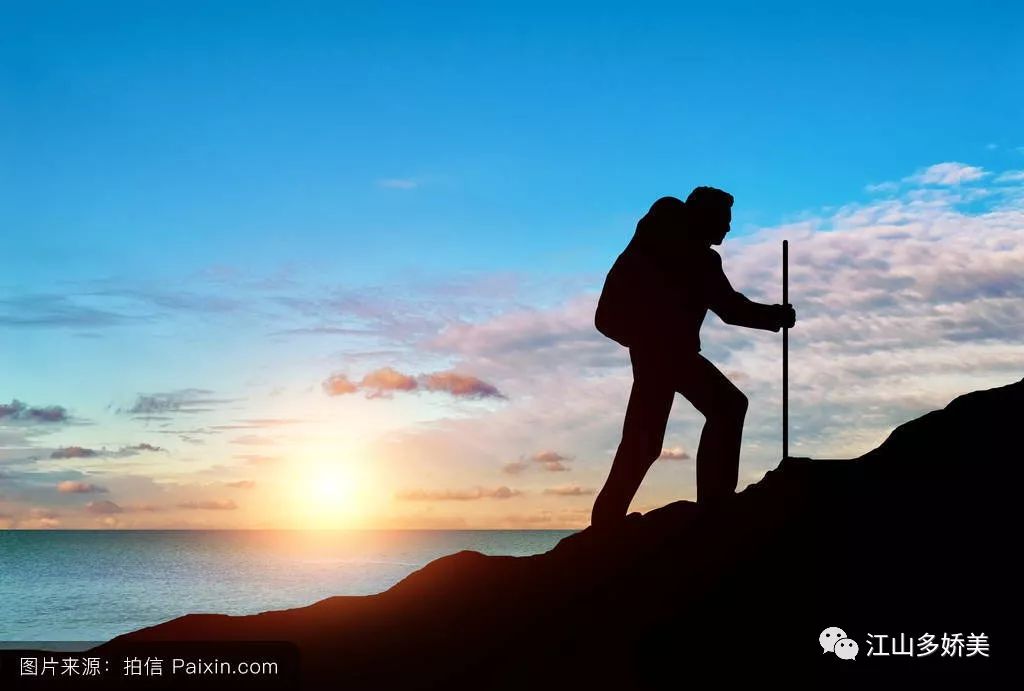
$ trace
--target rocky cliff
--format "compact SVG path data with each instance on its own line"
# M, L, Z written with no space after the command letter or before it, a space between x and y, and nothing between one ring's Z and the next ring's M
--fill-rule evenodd
M1024 380L1010 385L960 396L946 407L898 427L880 447L858 458L845 460L788 459L722 507L702 511L691 502L678 502L643 515L633 514L615 531L586 530L568 537L548 553L525 558L493 557L467 551L438 559L380 595L332 598L298 609L238 617L209 614L190 615L116 639L104 647L106 652L136 641L209 640L288 640L298 645L305 688L368 689L518 688L523 689L685 688L694 684L722 689L749 682L824 688L966 685L986 689L1001 658L1006 663L1017 654L1005 624L1007 610L1019 601L1018 483L1024 415ZM985 634L989 656L960 647L958 655L893 655L892 642L870 636L921 636ZM830 625L842 628L860 646L857 659L843 660L819 648L818 634Z

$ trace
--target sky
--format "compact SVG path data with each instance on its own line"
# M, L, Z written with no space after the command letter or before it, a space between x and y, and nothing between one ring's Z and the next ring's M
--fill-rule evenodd
M852 458L878 445L893 427L969 391L1019 381L1024 371L1024 58L1018 49L1024 11L1015 3L856 3L371 3L293 3L3 3L0 91L0 528L581 528L611 463L630 386L628 353L593 329L593 310L605 273L653 199L708 183L735 195L733 231L720 250L733 285L753 299L780 302L780 241L791 240L791 295L799 320L791 335L791 453L822 458ZM709 314L702 336L704 351L749 397L740 486L759 480L780 459L780 336L725 326ZM663 451L632 506L639 511L695 496L693 457L703 420L678 396Z

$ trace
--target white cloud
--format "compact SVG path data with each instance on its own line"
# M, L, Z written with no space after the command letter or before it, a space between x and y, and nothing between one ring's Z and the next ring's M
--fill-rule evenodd
M919 184L936 185L955 185L978 180L989 174L981 168L957 162L944 162L929 166L908 177L905 181Z
M899 187L898 182L888 181L887 182L875 183L869 184L865 186L865 190L870 193L874 193L895 192Z
M995 178L995 182L1020 182L1024 181L1024 170L1012 170L1010 171L1006 171L1000 174Z

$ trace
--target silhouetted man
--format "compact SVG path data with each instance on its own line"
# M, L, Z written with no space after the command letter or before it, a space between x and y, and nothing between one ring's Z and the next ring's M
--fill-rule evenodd
M629 348L634 378L621 438L608 478L593 507L592 525L611 525L623 519L646 472L661 453L668 418L676 391L686 397L706 418L696 457L697 503L708 504L733 495L737 487L740 446L748 398L700 353L699 330L709 308L728 324L775 331L796 323L792 306L756 304L733 289L723 271L721 257L710 246L720 245L730 229L733 196L719 189L698 186L684 202L671 196L658 199L640 222L633 237L608 274L595 317L598 330Z

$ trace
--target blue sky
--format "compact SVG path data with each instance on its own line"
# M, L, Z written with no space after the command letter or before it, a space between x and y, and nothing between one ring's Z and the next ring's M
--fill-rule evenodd
M1007 2L965 12L962 3L855 4L667 3L663 6L525 3L459 5L306 3L66 3L62 8L15 9L5 37L2 117L10 223L15 225L16 275L76 275L87 266L117 273L135 264L169 272L199 269L214 261L271 270L285 261L319 264L329 256L345 257L347 276L379 278L400 269L592 268L601 264L642 206L661 193L682 194L697 183L717 184L737 193L737 228L775 223L802 209L847 202L869 181L886 179L936 158L975 161L987 143L1004 143L1021 120L1019 31L1020 9ZM380 187L385 180L413 181L415 191Z
M419 376L450 369L485 372L496 356L468 352L443 334L528 310L557 311L594 288L651 200L709 183L735 194L734 238L752 244L768 230L810 224L826 233L850 207L875 208L881 197L914 204L913 185L950 188L921 172L942 163L980 171L963 184L1004 181L983 193L941 198L947 209L975 220L1013 205L1006 185L1024 165L1021 10L1015 3L856 3L714 3L465 3L124 3L4 3L5 27L0 49L0 220L4 228L0 275L0 356L8 364L0 380L0 400L65 406L79 425L47 437L8 436L6 459L23 463L27 448L89 444L113 449L150 441L153 431L125 413L143 395L201 389L230 409L223 417L295 418L276 398L290 390L306 416L334 419L340 411L317 408L323 378L340 371L355 379L382 366ZM406 426L490 414L507 399L461 401L468 409L432 393L346 412L373 420L359 443L376 444ZM182 464L233 467L227 450L193 453L167 447L162 482L181 482ZM31 509L24 493L0 490L11 516ZM547 445L506 450L506 460L550 450ZM110 472L65 464L45 472ZM605 462L594 449L594 478ZM493 381L502 392L516 383Z

